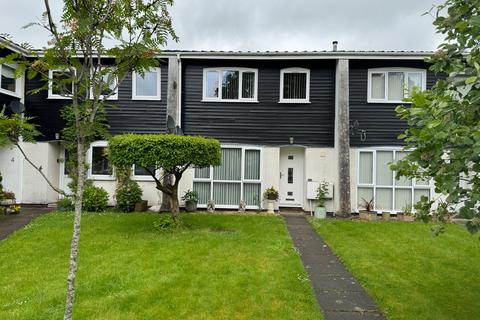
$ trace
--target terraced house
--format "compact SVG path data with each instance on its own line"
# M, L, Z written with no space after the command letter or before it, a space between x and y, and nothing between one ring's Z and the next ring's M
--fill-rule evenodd
M397 179L387 164L406 155L398 138L407 125L397 118L394 110L415 86L424 90L435 83L437 76L428 70L429 66L424 60L431 52L339 51L335 42L332 51L292 52L165 51L157 57L161 62L160 67L141 76L133 73L124 80L111 101L117 107L107 109L111 134L128 133L165 133L170 124L178 125L185 135L199 135L218 139L222 145L222 163L220 167L191 169L184 177L180 188L199 191L202 206L211 198L219 208L236 208L243 198L251 209L257 206L263 190L271 185L280 191L280 207L297 207L309 211L316 183L327 180L331 186L328 211L356 211L361 198L374 198L376 209L394 213L417 200L423 195L432 196L431 182ZM0 103L8 109L12 101L19 101L25 105L25 115L33 118L42 133L38 143L24 145L26 150L54 182L65 189L68 179L64 167L65 154L61 134L63 124L59 110L69 101L51 89L37 94L25 94L41 85L40 80L13 77L15 66L1 65ZM16 149L2 149L0 153L0 170L4 177L4 186L15 193L20 203L54 203L59 197L27 163ZM113 194L116 183L103 152L108 142L96 141L89 149L89 178ZM141 168L133 168L134 176L144 190L144 196L152 206L162 201L152 182ZM4 39L0 55L12 52L26 53L18 46ZM55 76L55 70L50 70L51 76Z

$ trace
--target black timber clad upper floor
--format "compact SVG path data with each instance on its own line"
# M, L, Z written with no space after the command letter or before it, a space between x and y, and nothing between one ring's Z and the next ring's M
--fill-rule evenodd
M422 61L396 60L350 60L350 74L349 78L350 94L350 121L359 121L359 129L366 129L366 140L362 142L359 135L350 137L350 146L385 146L402 145L402 141L398 139L399 135L404 132L407 127L406 122L398 118L395 112L398 103L367 103L368 69L373 68L398 67L409 68L419 68L428 70L429 64ZM438 78L436 74L427 70L427 79L426 84L428 89L432 87Z
M335 60L329 60L191 60L182 60L182 127L185 134L192 135L200 135L219 139L223 143L229 143L267 145L288 145L291 136L294 140L294 144L309 146L333 146L334 142L335 79ZM203 68L210 67L245 67L258 69L258 103L232 102L202 102ZM310 103L295 104L279 103L280 93L280 69L290 67L300 67L310 69Z
M161 133L166 131L166 109L168 74L168 66L164 63L160 66L161 70L161 100L132 100L132 79L130 74L124 79L119 88L118 100L108 100L108 103L114 105L107 108L107 117L111 134L128 133ZM28 92L41 86L39 79L26 80L26 113L29 117L33 117L33 122L38 124L42 135L39 140L47 141L55 139L55 133L60 133L64 125L60 112L61 108L69 103L69 99L48 99L48 92L44 91L30 96Z

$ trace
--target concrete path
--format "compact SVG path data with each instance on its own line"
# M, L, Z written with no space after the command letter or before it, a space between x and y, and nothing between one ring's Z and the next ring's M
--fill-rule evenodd
M376 305L363 288L337 258L308 222L304 216L294 215L284 215L284 219L295 246L299 251L302 261L312 283L317 300L324 316L326 320L384 320L384 317Z
M9 236L10 234L23 227L29 223L35 218L45 213L49 212L53 210L52 208L38 207L25 207L21 209L21 214L11 214L4 216L0 216L0 240L2 240Z

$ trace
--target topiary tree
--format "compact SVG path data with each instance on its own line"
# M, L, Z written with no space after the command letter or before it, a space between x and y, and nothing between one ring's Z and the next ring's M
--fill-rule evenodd
M108 153L109 159L113 165L123 167L135 165L142 167L152 176L156 184L157 189L167 194L171 197L171 208L172 218L176 220L179 211L178 186L184 172L190 167L204 167L221 165L221 157L220 144L217 140L200 137L188 136L181 136L169 134L125 134L114 136L109 140L108 149ZM164 182L163 176L171 174L174 178L172 183ZM159 178L154 171L160 170L162 174ZM156 170L152 170L153 166Z

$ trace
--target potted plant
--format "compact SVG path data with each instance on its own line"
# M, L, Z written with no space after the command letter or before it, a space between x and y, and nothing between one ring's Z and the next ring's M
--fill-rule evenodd
M5 191L4 193L3 191L3 196L1 202L1 204L7 206L15 204L15 195L14 193L9 191Z
M315 218L325 219L326 217L326 210L325 203L327 199L328 189L329 183L325 181L324 181L320 183L318 188L317 189L317 194L316 199L317 205L315 209Z
M402 212L397 213L397 219L400 221L406 221L410 222L414 221L413 209L411 205L408 205L402 209Z
M187 190L181 199L184 201L185 201L185 210L188 212L193 212L197 210L197 206L199 198L198 193L195 191Z
M275 203L278 199L279 198L279 194L277 190L272 186L272 187L266 189L263 194L264 197L267 201L268 206L267 207L267 213L272 214L274 214L274 207Z
M360 219L365 220L371 221L376 220L376 213L373 209L374 205L374 198L371 198L368 202L366 199L362 198L362 203L359 205L365 210L360 210L359 215L360 215Z

